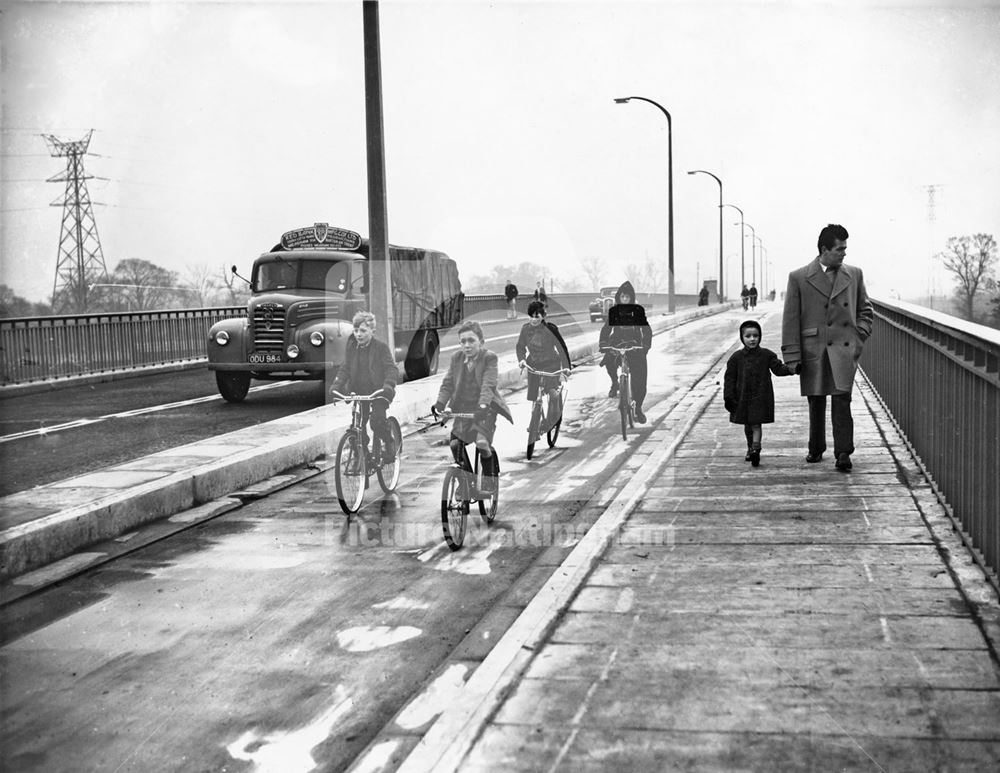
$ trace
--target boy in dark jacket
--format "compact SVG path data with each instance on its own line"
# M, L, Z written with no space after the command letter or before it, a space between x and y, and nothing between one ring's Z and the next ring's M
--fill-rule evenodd
M370 408L369 421L373 434L381 439L388 459L396 454L395 445L387 418L387 408L393 400L398 379L397 367L387 344L375 338L376 320L374 315L366 311L358 311L353 318L354 333L347 340L344 360L331 386L331 390L345 394L352 392L362 395L370 394L379 389L383 390L383 399L377 399L369 403Z
M732 423L743 424L748 448L745 459L755 467L759 465L762 435L762 423L774 423L774 396L770 373L780 376L794 375L794 371L786 366L773 351L760 347L762 332L758 322L749 319L740 325L740 339L744 347L729 358L724 379L724 404Z
M517 358L521 367L529 365L536 370L552 372L571 368L571 362L566 344L557 326L546 320L545 305L539 301L532 301L528 306L529 322L522 326L515 348ZM546 416L546 427L554 426L561 418L558 391L560 377L543 377L529 371L527 375L527 399L529 403L537 399L539 387L543 386L550 394L550 415Z
M627 352L631 375L632 397L636 404L636 422L641 423L647 422L642 407L647 389L647 354L652 344L652 332L646 318L643 306L635 303L635 290L629 281L625 281L616 292L614 305L610 307L606 323L599 334L599 347L605 354L600 364L605 367L611 380L610 398L618 395L618 378L619 356L614 352L608 350L609 346L620 348L637 345L642 349Z

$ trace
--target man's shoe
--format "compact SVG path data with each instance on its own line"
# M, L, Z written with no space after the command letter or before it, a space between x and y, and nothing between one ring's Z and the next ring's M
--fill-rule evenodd
M845 453L840 453L837 457L835 465L837 470L844 471L850 471L853 466L849 454Z
M759 466L760 460L760 449L752 449L749 453L750 461L753 467Z
M809 463L819 463L822 459L823 453L821 452L816 454L810 454L812 453L807 454L806 461Z
M636 423L640 424L644 424L648 421L642 410L637 408L635 412L635 419Z
M619 389L617 382L612 384L607 397L611 398L618 397Z

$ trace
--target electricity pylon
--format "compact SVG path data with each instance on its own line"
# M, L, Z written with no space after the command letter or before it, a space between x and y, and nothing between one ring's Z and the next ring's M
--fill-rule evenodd
M87 152L93 129L83 138L75 141L62 141L51 135L42 135L52 156L68 158L66 171L50 178L46 182L66 182L65 196L52 202L50 206L63 206L63 212L52 301L54 312L59 313L87 313L91 285L109 281L86 181L92 178L84 172L83 157Z

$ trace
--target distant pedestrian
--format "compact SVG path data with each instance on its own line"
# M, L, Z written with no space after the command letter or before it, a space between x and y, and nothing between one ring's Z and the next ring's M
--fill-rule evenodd
M740 294L742 301L742 306L743 310L747 310L749 306L749 291L746 285L744 284Z
M755 285L756 284L752 284L748 291L749 303L750 309L755 309L757 303L758 297L758 291Z
M547 306L547 296L542 282L536 282L536 288L533 294L534 300L539 301Z
M709 299L709 293L708 288L703 286L699 294L698 306L707 306Z
M759 465L762 442L762 423L774 423L774 396L770 373L780 376L794 375L794 370L786 366L773 351L760 347L762 333L760 324L753 320L747 320L740 325L739 332L743 348L734 353L728 360L724 380L724 404L732 423L743 424L748 448L745 459L755 467Z
M505 286L504 292L507 303L507 319L517 319L516 303L516 299L519 293L517 286L509 279L508 279Z
M807 397L809 409L809 434L807 463L819 463L826 448L826 396L831 394L831 409L836 469L847 472L852 469L851 455L854 451L851 400L857 365L864 344L872 332L874 309L867 295L861 269L843 263L846 253L848 232L842 225L830 224L821 230L818 240L819 255L808 264L790 273L785 298L782 325L782 354L789 368L801 364L799 371L801 394Z

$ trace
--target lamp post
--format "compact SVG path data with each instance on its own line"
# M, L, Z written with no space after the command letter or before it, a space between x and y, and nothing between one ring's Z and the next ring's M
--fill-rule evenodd
M752 246L752 275L751 284L755 284L756 276L756 235L755 230L752 225L744 221L743 225L751 230L752 234L752 238L751 242Z
M669 111L658 103L648 98L636 96L621 98L614 98L615 103L624 104L633 99L643 101L651 104L658 108L667 117L668 133L668 226L669 230L668 245L668 312L672 314L675 310L674 283L674 240L673 207L672 158L672 120Z
M737 210L740 214L741 218L740 222L741 230L741 278L740 282L741 288L745 285L745 232L743 227L744 217L742 209L737 206L730 204L723 204L722 207L729 207Z
M763 295L767 284L765 256L765 248L762 240L758 236L758 244L761 254L761 260L762 282L761 292Z
M718 294L720 303L724 302L723 271L723 184L720 178L714 174L706 170L697 169L688 171L688 175L694 175L700 173L710 176L718 183L719 189L719 281Z

